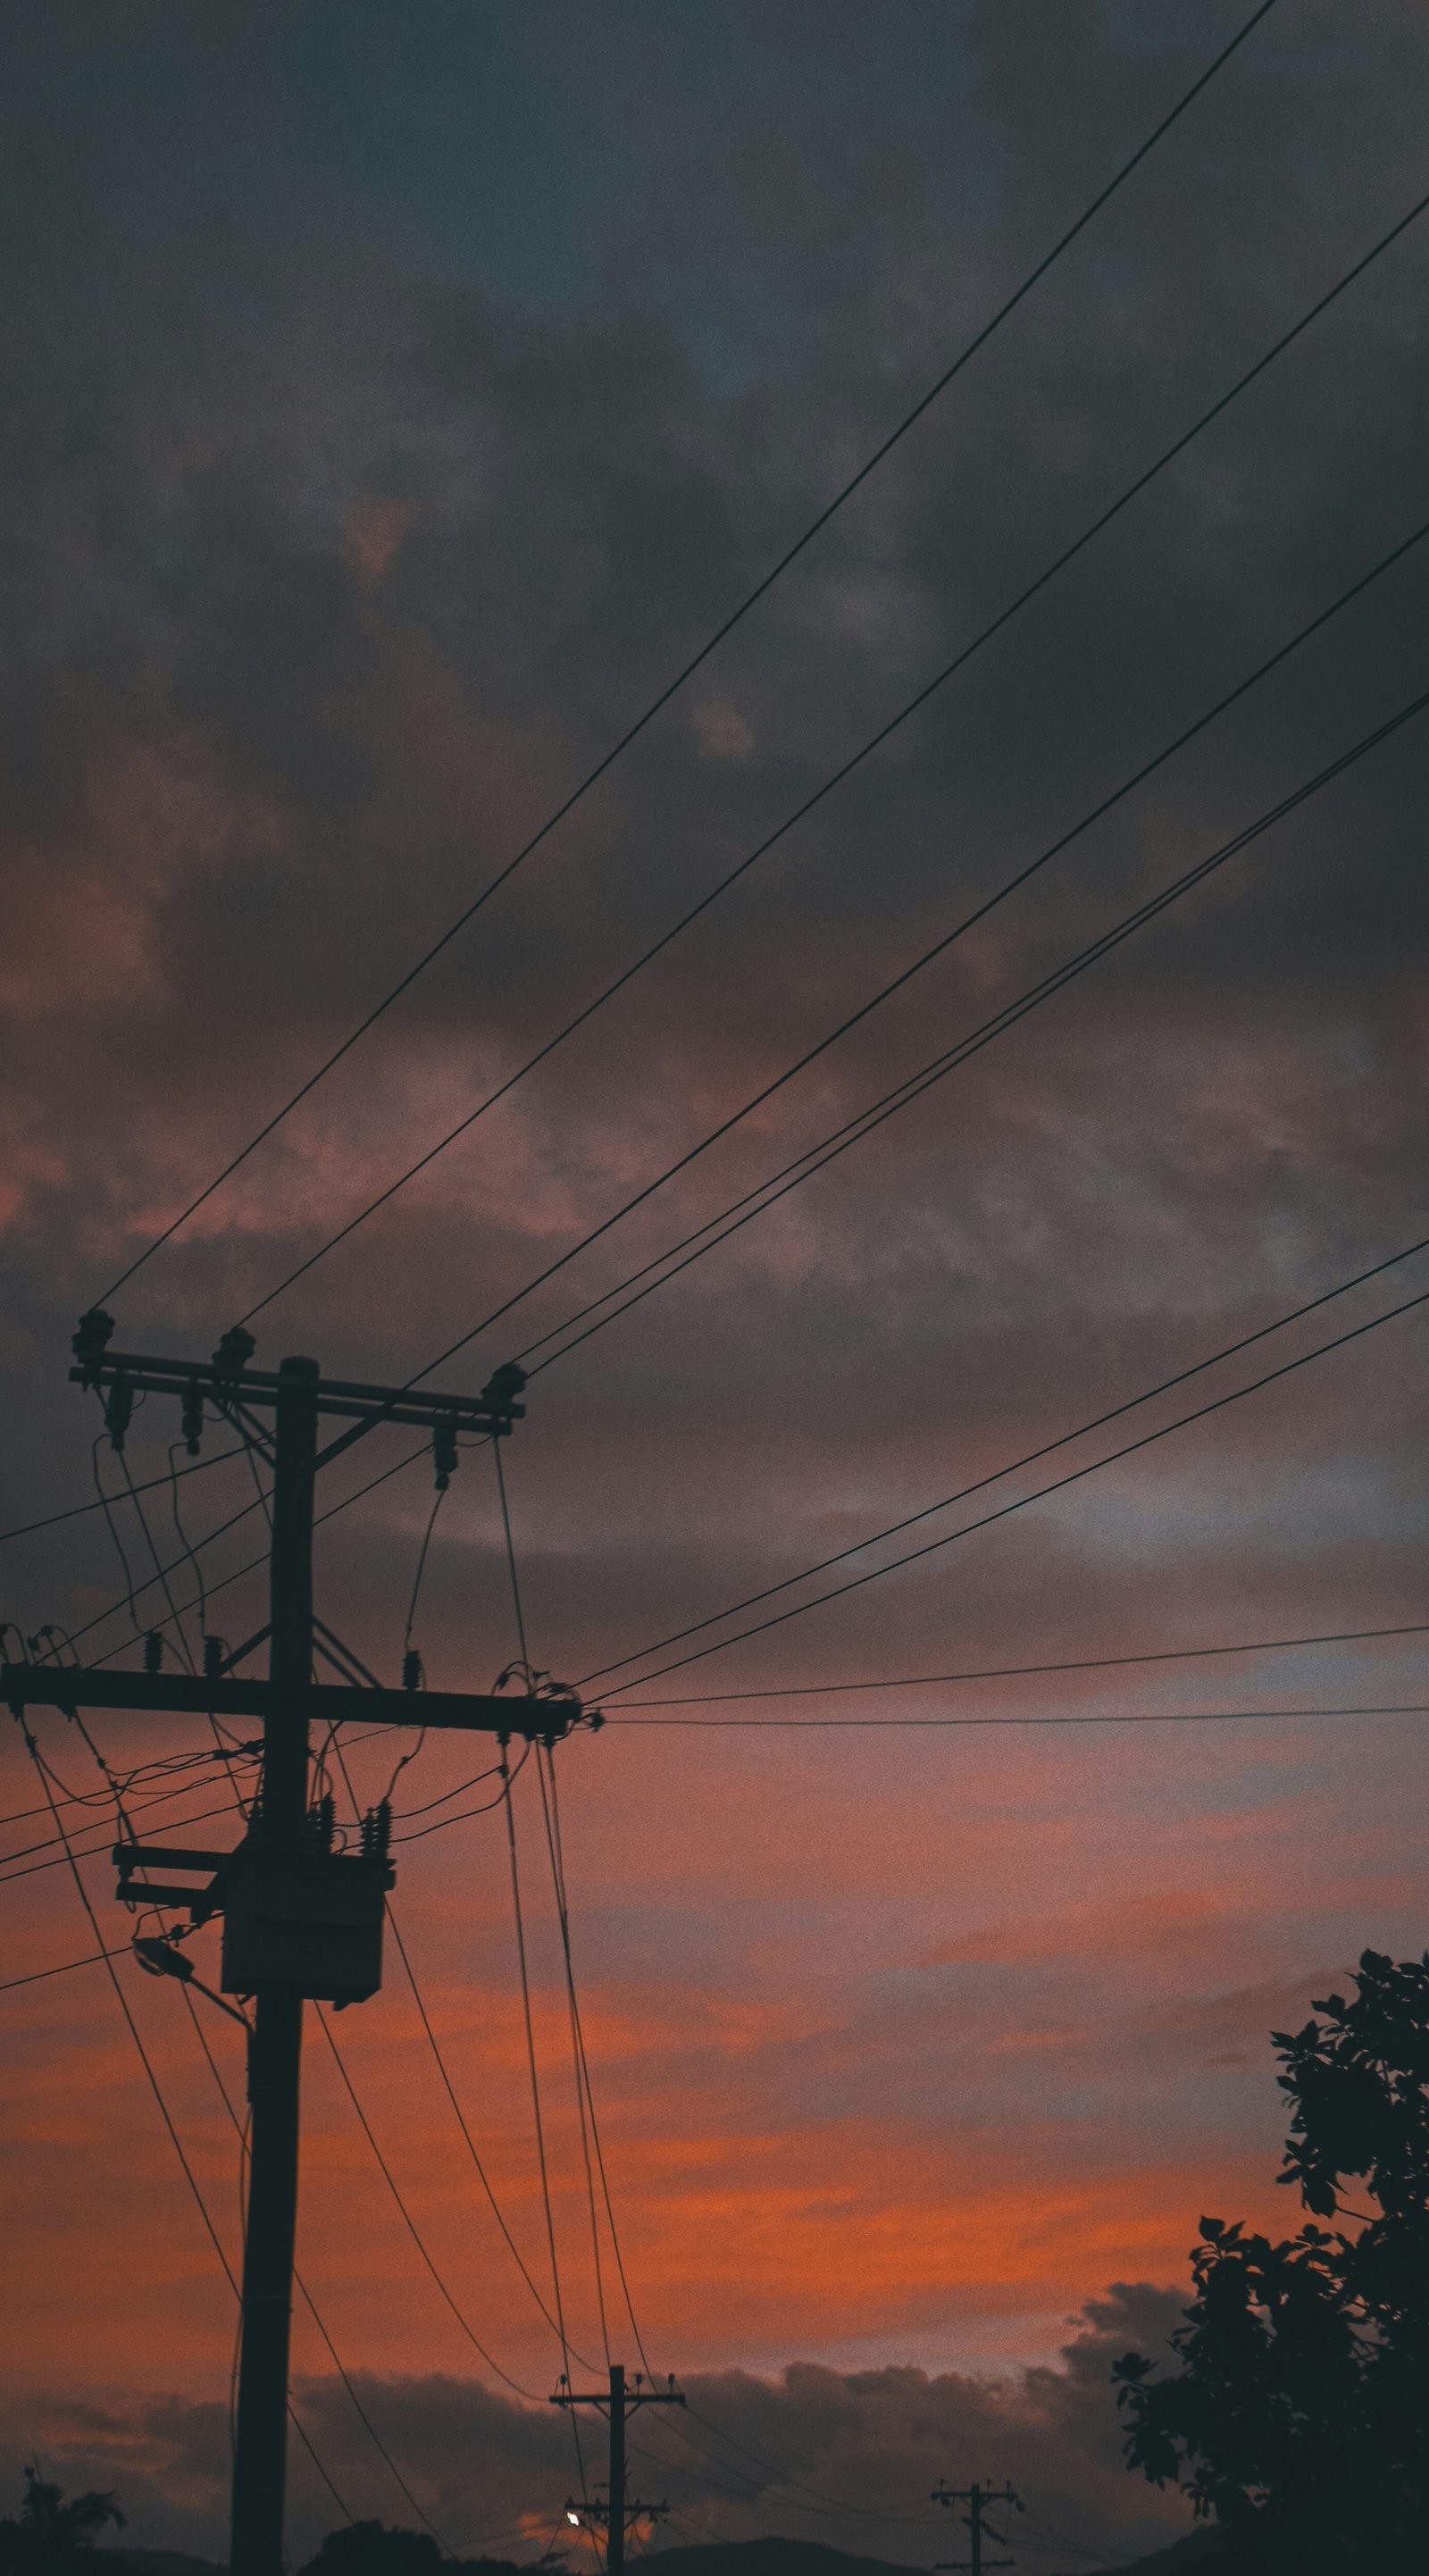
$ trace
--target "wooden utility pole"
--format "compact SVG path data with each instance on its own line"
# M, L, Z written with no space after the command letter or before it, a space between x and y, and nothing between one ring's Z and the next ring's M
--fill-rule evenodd
M975 2482L966 2490L950 2490L943 2484L932 2492L932 2500L946 2507L966 2503L970 2511L962 2518L970 2534L971 2555L968 2561L936 2562L938 2571L947 2571L949 2576L987 2576L987 2571L1013 2567L1014 2559L985 2557L983 2553L984 2517L988 2505L1002 2504L1018 2511L1025 2510L1020 2499L1008 2485L996 2490Z
M626 2419L629 2414L648 2404L684 2405L687 2400L670 2385L663 2392L644 2385L642 2375L637 2373L634 2388L628 2388L624 2366L611 2363L608 2391L579 2393L563 2385L549 2401L561 2407L592 2405L609 2415L607 2502L583 2508L593 2522L606 2522L606 2576L623 2576L627 2527L642 2519L664 2517L668 2504L649 2505L627 2498ZM568 2515L579 2518L573 2499L567 2505Z
M474 1695L315 1683L312 1542L316 1471L369 1431L392 1421L430 1428L439 1483L455 1466L458 1430L500 1440L521 1416L522 1371L503 1367L474 1398L324 1379L313 1359L286 1358L276 1373L251 1369L252 1337L235 1327L207 1364L110 1353L111 1318L92 1310L74 1337L74 1381L106 1394L105 1419L112 1445L121 1451L137 1392L178 1395L190 1451L198 1449L207 1404L232 1424L273 1470L269 1624L231 1655L207 1640L203 1676L159 1673L157 1640L141 1673L19 1662L0 1664L0 1697L21 1720L30 1705L262 1718L261 1788L241 1841L229 1851L118 1844L119 1898L133 1907L187 1907L194 1925L223 1914L223 1990L254 1998L247 2080L252 2119L231 2526L231 2576L282 2576L291 2301L299 2164L303 2000L355 2003L378 1990L386 1891L392 1883L385 1808L364 1819L360 1853L335 1850L330 1805L313 1809L309 1793L310 1722L469 1729L553 1746L578 1722L601 1723L572 1692ZM267 1680L232 1678L234 1667L267 1642ZM348 1426L318 1450L321 1416L340 1416ZM273 1413L271 1436L251 1418L255 1410Z

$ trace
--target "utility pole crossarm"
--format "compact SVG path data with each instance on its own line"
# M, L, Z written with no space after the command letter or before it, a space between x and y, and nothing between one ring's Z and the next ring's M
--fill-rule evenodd
M317 1724L344 1723L474 1731L554 1744L580 1722L600 1726L600 1712L586 1710L577 1698L357 1688L308 1681L289 1689L288 1704ZM185 1674L158 1675L24 1662L0 1663L0 1700L19 1716L27 1706L54 1706L69 1715L81 1707L163 1714L196 1714L221 1718L266 1717L272 1685L262 1678L210 1680Z

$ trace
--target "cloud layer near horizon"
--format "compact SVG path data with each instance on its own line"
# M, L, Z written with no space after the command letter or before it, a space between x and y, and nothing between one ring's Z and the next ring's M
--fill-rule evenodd
M1105 2402L1110 2358L1129 2345L1161 2354L1174 2303L1165 2292L1125 2284L1087 2306L1055 2364L979 2378L896 2367L845 2374L803 2362L770 2379L738 2370L689 2380L685 2413L653 2410L631 2421L632 2488L672 2507L656 2546L781 2532L915 2566L948 2537L948 2526L930 2500L933 2485L975 2463L992 2482L1012 2481L1028 2508L1017 2546L1035 2567L1061 2564L1065 2548L1120 2555L1173 2538L1185 2519L1174 2502L1130 2487L1120 2461L1118 2427ZM579 2568L583 2546L563 2524L560 2496L600 2477L600 2428L587 2422L583 2469L573 2460L569 2422L450 2375L360 2376L354 2396L400 2461L417 2506L457 2551L518 2552L562 2538ZM118 2490L139 2544L221 2554L227 2498L228 2428L223 2406L172 2393L139 2400L99 2390L0 2407L0 2442L37 2449L67 2486ZM298 2415L351 2511L411 2523L414 2505L384 2475L354 2416L354 2401L331 2376L298 2382ZM332 2504L300 2449L295 2458L292 2550L302 2552L332 2523Z

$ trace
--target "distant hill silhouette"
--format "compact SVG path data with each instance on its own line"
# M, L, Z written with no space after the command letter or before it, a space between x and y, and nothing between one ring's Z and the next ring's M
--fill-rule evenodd
M772 2536L752 2541L680 2546L651 2553L651 2563L658 2559L658 2576L927 2576L927 2570L841 2551L825 2545ZM93 2552L97 2576L227 2576L227 2570L216 2562L174 2551L99 2547ZM1215 2536L1199 2531L1127 2566L1124 2562L1100 2576L1195 2576L1201 2568L1210 2576L1216 2554ZM1039 2572L1054 2565L1038 2553ZM1025 2561L1018 2576L1031 2576L1030 2559ZM1074 2576L1091 2576L1091 2572L1079 2567Z
M927 2576L927 2569L913 2569L879 2559L851 2554L820 2544L771 2537L748 2542L683 2546L651 2553L658 2564L658 2576ZM1124 2561L1103 2576L1192 2576L1201 2568L1209 2576L1217 2554L1216 2538L1210 2532L1197 2532L1128 2566ZM1039 2550L1036 2557L1039 2569L1056 2563ZM1031 2553L1023 2561L1019 2576L1031 2576ZM1009 2540L1015 2556L1017 2536L1015 2522Z

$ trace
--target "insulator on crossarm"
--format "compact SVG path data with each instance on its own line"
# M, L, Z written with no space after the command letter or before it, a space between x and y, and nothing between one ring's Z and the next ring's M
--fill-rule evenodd
M510 1429L515 1401L527 1384L526 1372L514 1361L498 1366L482 1389L482 1400L493 1417L492 1430L499 1436Z
M95 1307L82 1314L71 1344L74 1355L84 1373L84 1383L91 1386L96 1382L97 1371L115 1328L113 1319L103 1309Z
M164 1642L161 1632L156 1629L145 1634L143 1641L143 1668L146 1675L156 1675L161 1671L162 1665Z
M212 1682L222 1678L226 1651L226 1642L222 1637L215 1635L205 1635L203 1639L203 1661L204 1677Z
M223 1334L213 1356L215 1366L226 1375L236 1377L241 1374L256 1347L256 1338L240 1325L235 1325Z
M458 1464L458 1451L456 1425L454 1420L439 1421L433 1427L432 1441L436 1489L443 1492L448 1488L451 1476L456 1472Z
M325 1793L309 1808L307 1820L309 1846L321 1852L328 1852L333 1845L335 1814L334 1802L331 1793Z
M362 1847L364 1858L385 1862L389 1853L391 1837L391 1803L385 1799L374 1809L368 1810L362 1819Z
M420 1653L413 1647L404 1652L402 1666L402 1687L405 1692L417 1692L425 1686L424 1669Z
M204 1405L202 1389L192 1385L185 1393L182 1404L181 1427L188 1455L195 1456L199 1454L204 1418Z
M134 1391L132 1384L122 1378L115 1381L105 1406L105 1424L115 1453L122 1453L126 1434L133 1411Z

